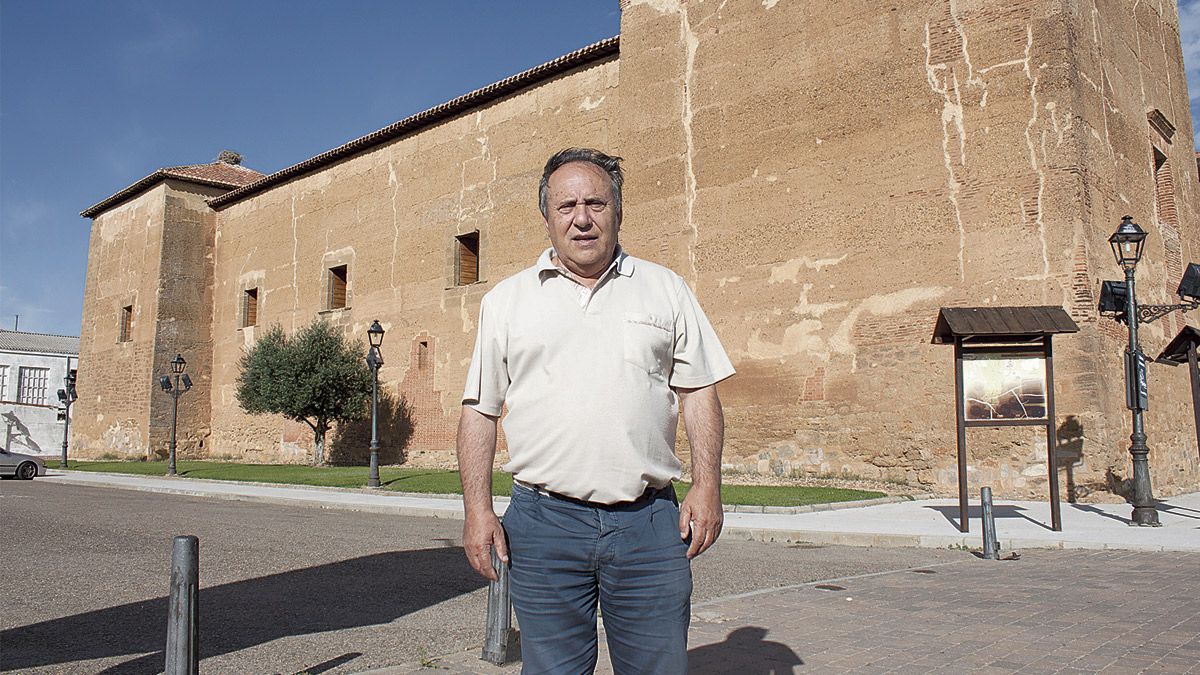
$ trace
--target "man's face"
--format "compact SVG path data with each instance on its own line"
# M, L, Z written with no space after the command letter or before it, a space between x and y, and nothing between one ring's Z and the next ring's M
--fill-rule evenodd
M547 205L546 228L560 264L576 275L587 278L596 278L607 269L618 243L619 220L610 179L602 169L588 162L571 162L557 169L550 177L547 184Z

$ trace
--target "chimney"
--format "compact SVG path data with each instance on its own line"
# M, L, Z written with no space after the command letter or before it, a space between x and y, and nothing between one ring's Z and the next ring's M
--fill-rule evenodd
M217 158L219 162L235 165L240 165L242 161L242 156L235 151L229 150L222 150Z

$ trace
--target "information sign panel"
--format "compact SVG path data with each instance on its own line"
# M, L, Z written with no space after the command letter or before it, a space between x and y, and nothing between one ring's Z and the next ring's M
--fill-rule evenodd
M1047 416L1047 393L1046 361L1042 354L967 353L963 353L963 406L966 421L998 420L1045 420Z

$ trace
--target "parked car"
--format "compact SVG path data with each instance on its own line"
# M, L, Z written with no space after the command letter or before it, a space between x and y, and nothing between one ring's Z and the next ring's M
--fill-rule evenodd
M37 476L46 476L46 469L44 461L40 458L35 456L12 452L0 448L0 477L6 478L15 477L24 480L30 480Z

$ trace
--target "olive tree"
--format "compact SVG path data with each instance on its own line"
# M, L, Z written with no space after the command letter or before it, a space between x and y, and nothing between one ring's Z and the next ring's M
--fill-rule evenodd
M347 339L339 329L322 320L317 320L288 337L278 325L270 328L239 360L240 371L237 383L237 398L242 409L251 414L279 414L291 420L307 423L314 433L313 465L325 464L325 437L333 423L358 420L367 417L372 374L365 360L365 348Z

